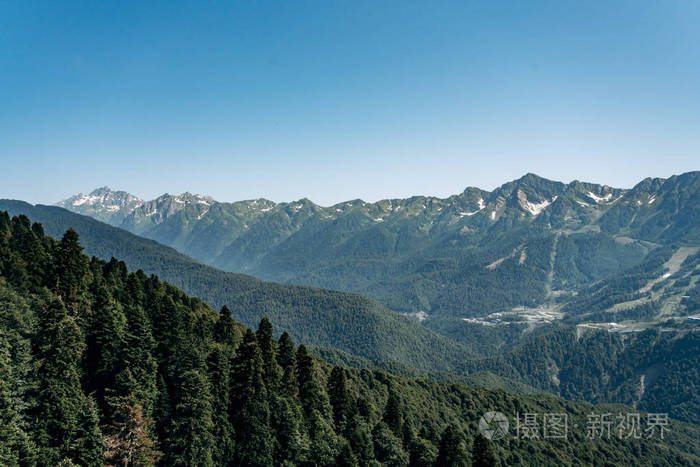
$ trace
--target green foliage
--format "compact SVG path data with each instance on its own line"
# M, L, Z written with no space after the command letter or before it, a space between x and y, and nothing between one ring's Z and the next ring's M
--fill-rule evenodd
M406 318L363 296L314 288L267 283L245 275L227 273L195 261L170 248L83 216L77 215L60 208L8 201L0 201L0 209L29 214L40 221L49 234L60 237L69 227L78 232L87 253L106 260L116 257L125 262L109 261L107 279L116 285L126 281L126 267L152 274L217 308L228 306L236 320L249 327L255 327L266 316L279 332L286 332L296 341L311 345L332 346L356 355L374 360L401 361L423 369L451 370L467 355L472 355L471 349L431 332L413 320ZM157 355L170 345L168 340L177 331L173 327L181 322L173 317L182 311L174 308L170 314L163 312L164 321L154 321L153 334L158 344ZM167 297L156 301L148 311L170 306ZM152 293L148 299L154 301Z
M637 405L645 410L669 413L674 417L694 423L700 421L700 402L696 396L700 387L700 333L693 329L679 334L653 330L635 333L613 333L603 330L569 327L535 337L512 350L496 357L465 362L462 372L470 373L487 370L507 378L520 380L538 388L570 399L597 402L619 402ZM641 380L645 384L642 392Z
M68 288L54 287L56 275L31 276L24 263L12 261L18 253L8 243L0 268L0 414L0 459L4 465L153 465L319 465L464 465L467 446L473 446L475 460L483 448L475 441L477 420L487 409L505 412L564 412L580 424L585 413L604 409L547 396L527 396L395 375L376 369L355 369L330 366L311 355L304 345L296 347L288 333L275 342L270 320L261 320L256 333L234 322L226 309L219 313L168 284L140 272L130 273L119 261L70 261L65 264L87 265L80 277L73 268L57 268L66 272ZM691 464L699 462L698 428L673 421L664 443L629 444L615 438L592 443L577 436L558 444L556 453L545 443L509 442L492 446L495 456L528 464L587 464L606 455L611 464ZM679 341L674 352L692 355L695 343ZM51 245L51 240L42 237L34 246ZM50 264L56 250L47 249ZM20 276L12 272L15 267L24 271ZM32 235L42 234L39 228L30 230Z
M472 467L495 467L497 464L497 459L492 445L490 441L479 433L474 439L472 447Z
M468 464L468 456L464 445L464 441L458 436L453 427L448 425L443 432L440 442L437 460L436 461L436 467L466 467ZM475 451L475 461L481 460L478 458L482 453L479 451ZM476 435L475 442L479 439L480 435ZM479 449L479 443L475 446Z

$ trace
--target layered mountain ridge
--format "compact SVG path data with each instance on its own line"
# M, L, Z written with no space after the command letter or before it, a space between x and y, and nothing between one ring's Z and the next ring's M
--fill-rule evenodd
M700 172L691 172L666 179L647 178L629 190L577 181L566 184L529 174L489 192L472 186L448 198L421 196L368 203L358 199L323 207L307 199L282 204L263 199L224 203L199 195L164 195L152 201L136 201L122 193L99 189L89 195L80 195L58 203L67 209L94 217L166 245L226 271L247 273L263 279L363 293L377 299L394 310L410 313L426 313L432 317L470 317L508 310L517 306L535 306L545 304L553 295L573 292L642 262L650 252L662 245L700 245Z

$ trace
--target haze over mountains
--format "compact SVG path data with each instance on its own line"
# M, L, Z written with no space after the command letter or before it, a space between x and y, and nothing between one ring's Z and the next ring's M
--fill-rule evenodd
M80 194L58 203L64 208L93 217L170 246L183 253L227 271L247 273L263 279L364 293L397 311L431 317L435 327L440 318L477 317L518 307L546 305L557 297L566 296L641 263L661 246L687 246L692 254L700 243L700 172L691 172L666 179L645 179L629 190L575 181L567 185L529 174L489 192L474 187L445 199L421 196L368 203L357 199L322 208L307 199L279 204L263 199L227 203L188 193L176 196L166 194L152 201L143 201L127 193L100 188L87 195Z
M223 203L198 195L165 196L145 203L126 193L102 189L64 201L66 206L158 240L186 252L185 245L216 246L222 251L214 259L198 258L214 265L227 252L247 270L265 278L364 292L390 308L361 296L307 287L274 284L208 267L167 247L62 208L7 201L0 202L0 210L29 215L55 236L71 226L78 231L88 253L107 259L121 256L129 267L155 274L216 307L227 304L236 318L251 326L263 316L300 341L325 347L324 359L361 366L374 364L411 372L401 364L425 370L448 371L465 378L486 371L507 379L497 383L513 389L522 383L575 400L624 402L648 410L670 411L677 418L697 423L700 412L697 390L700 381L696 317L700 311L700 258L698 236L698 171L663 180L647 178L629 191L576 182L567 185L528 175L490 193L473 188L447 199L421 197L372 203L353 201L323 209L307 200L278 204L263 200ZM416 318L401 317L391 309Z

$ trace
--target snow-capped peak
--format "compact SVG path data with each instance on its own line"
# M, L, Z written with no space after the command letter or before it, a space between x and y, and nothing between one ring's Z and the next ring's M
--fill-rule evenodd
M82 193L58 202L56 206L95 216L96 217L108 218L119 213L126 215L131 212L144 202L137 197L124 191L115 191L105 186L94 190L87 195Z

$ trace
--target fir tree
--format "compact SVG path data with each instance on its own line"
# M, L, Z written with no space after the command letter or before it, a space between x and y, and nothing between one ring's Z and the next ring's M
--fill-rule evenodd
M10 252L8 260L11 264L7 275L11 282L16 286L22 289L30 289L35 292L46 282L46 272L51 270L49 260L50 256L45 250L41 241L32 230L30 221L26 216L21 215L12 222L11 236L8 241L8 245Z
M209 384L206 373L206 368L197 351L190 342L182 343L173 360L172 376L173 384L171 398L173 403L172 414L172 428L166 437L166 455L163 460L167 465L188 466L195 465L204 467L213 465L213 457L214 445L211 396Z
M247 330L242 342L237 351L232 374L231 418L235 427L246 427L246 430L236 430L236 454L237 464L257 466L270 465L272 461L274 449L272 435L270 428L270 411L267 390L265 386L263 377L264 373L262 355L255 335L251 330Z
M0 465L12 465L11 459L18 459L22 465L31 465L35 460L36 450L27 413L34 407L36 376L30 337L35 328L36 318L29 306L20 296L7 288L5 283L0 278L0 453Z
M335 461L335 465L338 467L358 467L359 465L358 458L353 452L351 447L347 440L340 438L340 446L339 453Z
M282 369L282 374L280 386L282 393L288 396L293 397L297 395L298 391L298 387L296 377L296 352L294 344L288 333L284 332L280 337L278 344L277 359Z
M214 338L220 343L228 346L233 349L237 346L239 339L231 313L228 307L224 305L219 312L218 319L214 327Z
M275 390L279 384L281 376L281 369L277 362L276 353L276 343L274 339L272 325L266 317L263 317L259 324L256 334L257 342L260 349L263 361L264 375L265 384L271 390Z
M409 462L409 455L404 449L401 439L396 436L391 428L383 422L379 422L373 431L374 447L374 452L377 460L386 465L397 466L407 466Z
M88 387L95 392L96 397L105 414L109 417L110 412L105 401L106 391L115 389L117 374L124 368L121 353L124 347L124 340L126 329L126 318L119 303L109 297L103 300L105 304L97 305L87 339L87 351ZM108 294L105 288L101 290L104 294Z
M87 414L88 403L81 387L78 364L81 360L84 344L80 330L73 317L69 315L59 297L49 297L41 312L36 347L40 365L38 369L39 381L37 415L39 444L42 448L39 463L53 465L66 458L79 463L85 454L87 460L93 458L92 447L84 443L85 447L80 448L78 439L83 432L83 438L99 431L96 425L96 420Z
M105 446L103 442L102 435L99 425L99 418L97 406L92 397L85 397L82 402L82 406L79 415L76 435L75 438L75 449L76 455L72 458L82 465L93 467L100 467L104 465L104 456Z
M394 390L390 389L389 394L382 419L395 435L401 439L403 439L403 422L399 399Z
M68 229L59 243L58 243L54 257L55 271L55 291L64 301L68 306L75 310L78 299L87 287L87 282L89 267L89 263L87 257L82 254L82 247L79 243L79 238L77 233L72 229Z
M367 420L358 413L353 415L348 425L348 440L350 443L353 451L357 456L362 465L367 465L375 458L374 451L374 447L371 428Z
M333 417L337 433L345 433L348 421L351 416L352 404L351 396L347 387L347 378L343 369L335 365L331 372L328 383L328 390L329 398L333 411Z
M274 465L304 465L310 457L310 440L305 428L304 420L301 409L296 399L282 395L274 395L271 399L271 421L275 436L275 444Z
M130 372L131 378L124 381L119 389L122 394L132 394L137 398L145 416L149 418L151 417L156 395L156 386L157 364L154 356L155 346L155 341L152 334L150 323L144 309L136 299L132 304L125 306L125 314L127 321L126 332L124 336L124 346L121 356L124 365Z
M479 433L474 439L472 447L472 465L475 467L492 467L497 465L497 460L495 452L491 443L489 440Z
M299 398L306 418L311 444L311 461L321 465L332 463L337 453L337 438L332 426L332 412L328 396L320 382L315 360L309 354L305 346L301 344L297 351L297 378L299 386Z
M2 333L2 329L0 327L0 465L7 466L18 466L26 461L32 451L32 447L29 439L23 428L17 400L13 392L15 377L11 363L9 343Z
M468 465L468 456L463 442L457 434L452 426L448 425L443 432L440 443L436 467L460 467Z
M431 467L435 465L438 454L438 450L433 443L425 439L416 436L409 445L409 465L412 467Z
M207 359L208 371L212 394L212 419L214 427L213 435L216 440L212 457L215 465L228 465L234 458L234 429L229 416L229 409L231 401L230 387L231 381L231 374L232 352L226 345L214 343Z

